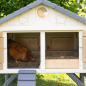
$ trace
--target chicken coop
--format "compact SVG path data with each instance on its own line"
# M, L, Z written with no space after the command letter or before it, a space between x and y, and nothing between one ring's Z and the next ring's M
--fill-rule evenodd
M0 35L1 45L0 43L1 49L0 47L1 55L1 60L0 69L4 71L2 72L6 72L5 70L9 71L10 72L16 72L12 70L15 69L17 73L19 69L36 69L38 73L42 72L46 72L44 73L51 72L70 72L72 69L72 72L85 72L86 67L85 66L86 62L85 61L85 37L86 21L84 18L77 16L79 15L74 14L71 12L62 8L58 7L54 9L51 7L55 5L51 3L52 5L42 4L40 1L37 1L37 3L41 3L37 5L33 3L34 4L32 8L31 6L32 9L28 8L27 6L24 8L22 8L18 11L16 11L13 13L4 18L0 19ZM33 58L34 55L34 61L29 59L27 60L24 59L29 58L29 55L27 58L27 51L24 50L27 49L28 49L28 51ZM14 43L15 44L9 44L9 40L11 39ZM9 46L11 46L12 47L10 50ZM11 55L12 53L13 51L13 55ZM12 48L14 47L15 45L15 48ZM49 4L50 2L49 3L47 2Z
M19 70L36 70L37 73L86 73L86 43L85 45L86 39L86 19L83 18L71 12L66 9L62 8L55 4L45 0L38 0L34 2L33 3L26 6L17 11L13 12L13 13L8 15L5 17L0 19L0 73L18 73ZM13 44L9 44L9 40L11 40ZM34 60L30 59L28 58L34 58ZM12 48L9 47L11 46ZM29 57L28 55L29 52Z

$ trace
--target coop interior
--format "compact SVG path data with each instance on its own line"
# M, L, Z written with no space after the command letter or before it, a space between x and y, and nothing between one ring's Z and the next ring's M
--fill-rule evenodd
M8 70L10 68L39 68L40 62L40 33L7 33L7 66Z
M51 68L55 69L59 69L62 68L60 69L69 68L79 68L79 36L78 32L54 32L50 33L46 33L45 37L46 35L46 56L45 60L46 58L45 64L45 68L47 69L51 69Z

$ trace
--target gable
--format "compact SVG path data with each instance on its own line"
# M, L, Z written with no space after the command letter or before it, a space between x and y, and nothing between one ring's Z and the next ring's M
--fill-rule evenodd
M57 26L58 25L78 25L82 26L80 25L86 26L86 24L83 23L71 17L56 10L48 6L41 4L39 5L38 5L35 7L34 7L31 9L23 13L22 13L19 15L11 19L10 19L7 21L1 24L0 23L0 27L7 26L30 26L37 22L37 21L41 21L43 20L49 22L53 25ZM37 13L37 9L41 7L43 7L47 9L47 16L44 18L39 17ZM40 22L42 23L44 22Z

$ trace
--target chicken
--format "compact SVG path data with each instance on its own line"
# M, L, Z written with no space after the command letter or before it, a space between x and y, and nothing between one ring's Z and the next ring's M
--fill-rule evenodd
M11 39L9 39L8 42L8 51L10 56L18 63L17 61L19 60L24 61L34 60L34 56L32 55L30 50L26 47L22 45L22 44L15 41Z

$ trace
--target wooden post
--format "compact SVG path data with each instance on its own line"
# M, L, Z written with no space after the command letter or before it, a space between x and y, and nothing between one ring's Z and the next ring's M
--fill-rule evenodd
M45 32L41 32L40 35L40 48L41 56L40 54L41 60L41 69L45 69Z
M6 74L5 77L5 82L10 78L10 74ZM9 84L8 86L10 86Z
M80 81L85 85L84 75L81 73L80 74Z

